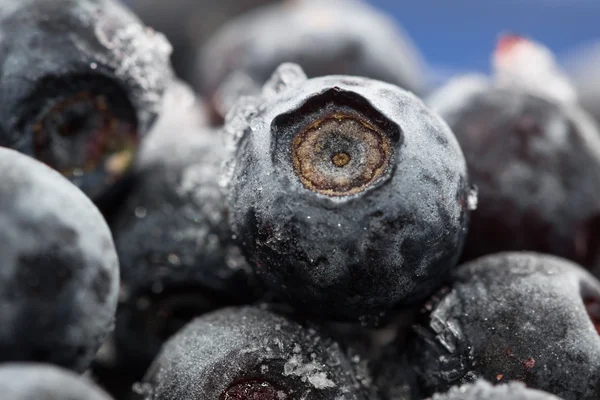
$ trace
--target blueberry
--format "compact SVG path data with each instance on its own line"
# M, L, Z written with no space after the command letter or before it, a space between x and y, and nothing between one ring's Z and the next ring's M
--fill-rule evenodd
M500 38L493 56L494 75L489 77L470 75L454 79L431 96L428 102L448 123L457 137L466 158L471 181L479 187L480 207L472 216L463 258L467 260L500 251L529 250L552 254L570 259L590 268L600 267L600 258L597 252L600 235L600 198L596 193L596 188L600 183L600 133L590 117L578 106L574 89L557 65L551 52L540 43L515 35L505 35Z
M0 6L0 127L0 146L13 148L32 156L61 172L93 199L99 202L117 187L130 168L140 139L152 124L162 94L172 75L168 59L170 47L163 36L146 28L118 2L110 0L60 0L49 2L42 0L26 0L18 2L3 2Z
M286 317L263 308L251 307L222 309L194 320L169 340L149 370L142 384L135 387L145 400L172 400L193 398L199 400L221 400L256 399L268 400L289 399L367 399L367 387L357 379L354 367L339 344L325 336L312 327L299 324Z
M0 227L0 308L0 361L36 361L52 363L79 371L86 370L113 323L118 294L119 278L118 260L109 228L97 209L83 193L55 171L29 157L10 149L0 148Z
M223 115L227 111L220 102L218 88L232 73L241 71L260 85L267 81L275 69L283 62L293 62L301 65L309 77L339 74L362 76L395 84L412 91L421 92L424 86L420 57L407 35L389 17L362 1L333 0L325 2L318 0L280 2L253 10L234 19L220 29L206 44L200 53L198 72L198 81L203 93L212 98L216 108Z
M175 71L179 77L189 82L193 80L195 49L200 45L218 28L230 18L252 8L276 0L222 0L217 2L210 0L172 0L168 2L161 0L129 0L125 3L148 25L165 34L173 46L172 63Z
M479 400L483 399L490 400L560 400L559 398L550 394L537 390L529 389L523 384L519 382L514 382L507 384L502 384L494 386L484 380L479 380L474 383L453 388L448 392L444 394L436 394L430 400Z
M484 257L461 266L456 270L453 285L435 296L423 308L422 320L415 327L414 342L408 347L414 350L411 358L418 371L421 383L430 393L444 391L454 385L468 383L477 378L499 383L520 380L529 387L543 390L568 399L597 399L600 388L600 338L598 329L600 318L600 283L586 271L569 261L552 256L525 252L507 252Z
M120 306L116 330L117 345L127 362L141 364L143 372L155 356L163 342L193 317L226 305L246 303L257 297L255 279L239 248L233 242L227 219L224 197L219 186L221 166L227 153L220 133L206 127L199 105L190 89L178 82L167 92L160 117L140 151L136 172L136 184L125 203L115 216L112 227L121 265L122 287L125 295Z
M82 378L71 372L57 367L43 364L27 363L8 363L0 366L0 390L3 398L13 400L51 400L55 399L66 400L111 400L109 396L92 382Z
M597 252L600 234L600 197L596 190L600 183L600 134L587 115L575 105L566 106L519 89L498 87L482 78L462 78L449 84L430 99L430 103L446 120L457 137L467 161L470 179L479 189L479 208L472 215L463 257L467 260L499 251L528 250L554 254L591 267L600 261Z
M230 221L250 263L269 286L284 298L305 310L338 319L353 319L382 312L398 304L417 301L431 293L455 264L462 246L470 203L464 159L452 133L442 120L413 95L395 86L365 78L334 76L305 80L299 67L285 63L264 88L265 97L243 100L231 114L225 129L234 139L237 149L233 162L227 167L224 182L229 191Z

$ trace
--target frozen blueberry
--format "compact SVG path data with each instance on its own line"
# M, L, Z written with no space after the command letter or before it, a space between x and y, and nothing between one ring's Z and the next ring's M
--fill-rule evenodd
M136 184L125 204L116 215L112 226L121 265L122 288L125 295L120 306L116 332L117 344L127 362L138 362L145 370L157 353L163 341L195 316L226 305L251 302L256 296L256 284L240 250L234 243L228 224L224 198L219 186L221 166L227 153L220 133L205 126L202 113L193 93L179 82L165 95L164 110L141 149L136 170Z
M128 0L124 2L147 24L160 32L164 33L173 46L173 53L171 58L175 71L179 77L189 82L193 81L196 48L203 43L218 28L229 19L253 7L277 0L174 0L169 1L159 0Z
M398 304L413 302L430 294L455 264L461 250L471 200L463 156L454 136L442 120L413 95L393 85L360 77L332 76L306 80L298 66L284 63L264 88L265 97L244 99L230 115L225 130L238 142L235 158L226 169L224 182L229 190L230 220L236 235L255 270L273 290L289 301L307 311L341 319L377 314Z
M30 363L8 363L0 366L0 391L3 399L19 400L111 400L110 396L98 387L94 383L71 372L51 365Z
M442 115L457 137L467 162L470 179L479 189L479 208L472 215L463 257L467 260L499 251L528 250L549 253L568 258L589 267L599 264L600 211L600 134L590 118L573 100L572 93L559 76L554 84L549 76L544 87L542 82L536 82L529 72L503 71L500 64L496 80L473 76L458 78L430 97L429 104ZM537 59L534 44L525 41L524 49L517 45L517 53L526 55L510 57L506 62L514 68L524 62L512 62L514 58ZM528 65L540 65L531 61ZM535 55L527 56L529 50Z
M234 19L218 31L206 44L200 53L198 77L203 93L212 98L217 111L223 114L227 110L222 107L218 88L232 73L241 71L260 85L267 81L273 72L283 62L293 62L299 64L310 77L338 74L362 76L391 83L412 91L419 92L423 90L422 62L412 42L394 21L365 2L357 0L301 0L281 2L253 10Z
M172 75L169 63L170 46L163 36L145 27L116 0L58 0L49 2L44 0L25 0L20 2L0 1L0 117L0 146L13 148L34 157L62 173L94 200L98 202L116 187L129 170L141 137L153 123L163 91Z
M502 384L494 386L484 380L478 380L473 384L469 384L453 388L448 392L444 394L436 394L430 400L524 400L560 400L558 397L538 390L528 389L523 383L517 382L513 382L506 384Z
M144 400L173 400L193 398L197 400L228 400L259 399L263 400L296 399L316 400L321 399L367 399L367 388L362 381L357 380L354 367L339 344L310 327L301 325L285 317L262 308L244 307L223 309L196 319L169 340L149 370L142 384L135 388Z
M61 175L33 159L13 150L0 148L0 243L0 361L36 361L52 363L79 371L87 368L113 324L119 285L119 266L111 234L101 214L86 196Z
M422 320L415 326L414 344L407 346L414 350L411 357L417 368L420 382L429 393L444 391L454 385L472 382L476 377L498 383L520 380L529 387L543 390L568 399L597 399L600 388L600 338L598 329L600 318L600 283L588 272L567 260L548 255L525 252L507 252L484 257L461 266L456 270L453 285L432 298L423 308Z

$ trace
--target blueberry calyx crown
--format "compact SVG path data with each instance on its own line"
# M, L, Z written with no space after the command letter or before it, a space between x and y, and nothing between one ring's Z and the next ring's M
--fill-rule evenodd
M334 113L310 125L293 139L293 160L295 172L305 187L316 192L330 196L341 196L355 194L361 192L373 182L380 178L389 166L393 151L390 139L385 134L369 123L355 118L354 116L340 113Z
M389 121L365 99L361 95L335 87L309 99L304 105L288 114L278 117L275 122L278 130L286 131L285 126L292 126L292 137L289 143L293 172L305 188L313 192L330 197L339 197L355 195L374 187L388 175L394 164L395 149L401 134L399 127Z
M21 113L16 130L27 133L21 143L17 143L16 147L56 170L72 181L90 197L95 198L106 188L127 174L131 169L139 143L138 122L135 110L124 89L107 77L93 75L71 75L60 77L51 76L44 79L38 84L36 89L25 102L29 107Z

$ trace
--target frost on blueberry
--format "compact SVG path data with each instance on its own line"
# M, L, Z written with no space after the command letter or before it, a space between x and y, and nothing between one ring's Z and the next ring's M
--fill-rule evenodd
M201 51L197 75L204 93L211 98L218 111L223 112L222 94L216 89L233 74L239 76L240 72L260 85L267 81L273 72L282 62L298 63L310 77L338 74L362 76L391 83L418 93L424 89L424 78L422 74L422 62L410 39L397 25L394 21L365 2L357 0L301 0L275 3L246 13L232 20L222 28L209 40Z
M473 384L467 384L459 387L455 387L446 393L434 395L431 400L526 400L559 400L561 399L548 393L532 389L528 389L522 382L513 382L506 384L499 384L495 386L484 380L480 379Z
M415 327L415 341L409 346L413 351L413 362L417 367L421 383L430 393L444 391L454 385L468 383L478 378L497 383L521 381L531 388L540 389L564 398L573 400L596 399L600 385L600 342L597 307L600 297L600 283L585 270L567 260L548 255L524 252L510 252L486 256L459 267L455 273L453 285L432 298L423 308L422 320Z
M294 399L321 400L329 399L350 400L367 399L366 388L357 379L351 362L337 343L309 326L303 326L279 314L258 307L243 307L222 309L194 320L169 340L147 373L142 384L137 386L140 397L146 400L172 400L190 398L201 400L213 400L262 399L267 400Z
M3 398L13 400L51 400L55 399L66 400L111 400L111 397L98 387L94 383L71 372L57 367L44 364L28 363L7 363L0 366L0 392Z
M226 305L252 301L255 297L255 282L240 250L233 242L227 219L224 196L219 186L221 166L227 153L220 132L207 127L195 96L187 86L177 82L167 92L160 117L141 148L136 169L136 184L125 203L116 214L112 225L121 266L123 296L116 328L117 343L127 363L139 362L145 370L158 351L163 341L195 316Z
M101 214L85 195L59 174L31 158L12 150L0 148L0 227L0 308L0 361L36 361L52 363L79 371L86 369L113 324L119 281L119 266L111 234Z
M169 63L170 46L163 36L145 27L118 2L110 0L58 0L49 2L42 0L26 0L18 2L0 1L0 138L0 146L13 148L32 156L62 173L94 200L98 202L126 176L132 165L140 139L149 129L157 113L162 95L172 74Z
M360 77L332 76L306 80L297 65L284 64L264 88L262 97L245 98L229 113L225 129L235 147L235 156L225 169L225 180L232 227L254 269L272 289L291 302L313 313L320 312L335 318L352 318L383 311L397 304L411 302L428 295L455 264L461 250L469 208L466 168L460 148L445 123L411 94L393 85Z

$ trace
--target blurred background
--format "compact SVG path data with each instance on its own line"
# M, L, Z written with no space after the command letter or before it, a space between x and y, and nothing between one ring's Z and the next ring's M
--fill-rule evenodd
M529 36L545 44L556 53L561 62L572 65L571 58L583 48L600 39L600 0L424 0L420 1L368 0L371 4L391 15L406 31L413 40L430 69L432 81L438 83L453 75L473 70L483 72L488 71L489 57L499 33L509 31ZM232 16L269 0L223 0L219 1L199 0L123 0L129 5L150 25L168 34L176 45L175 54L177 67L182 75L189 74L184 68L192 54L181 45L191 36L199 39L207 37Z
M409 2L390 0L370 0L372 4L392 15L405 28L439 80L451 75L472 70L483 72L488 71L490 53L494 46L497 35L502 32L510 31L531 37L547 45L564 63L576 49L600 39L600 0L456 0L452 1L428 0Z

